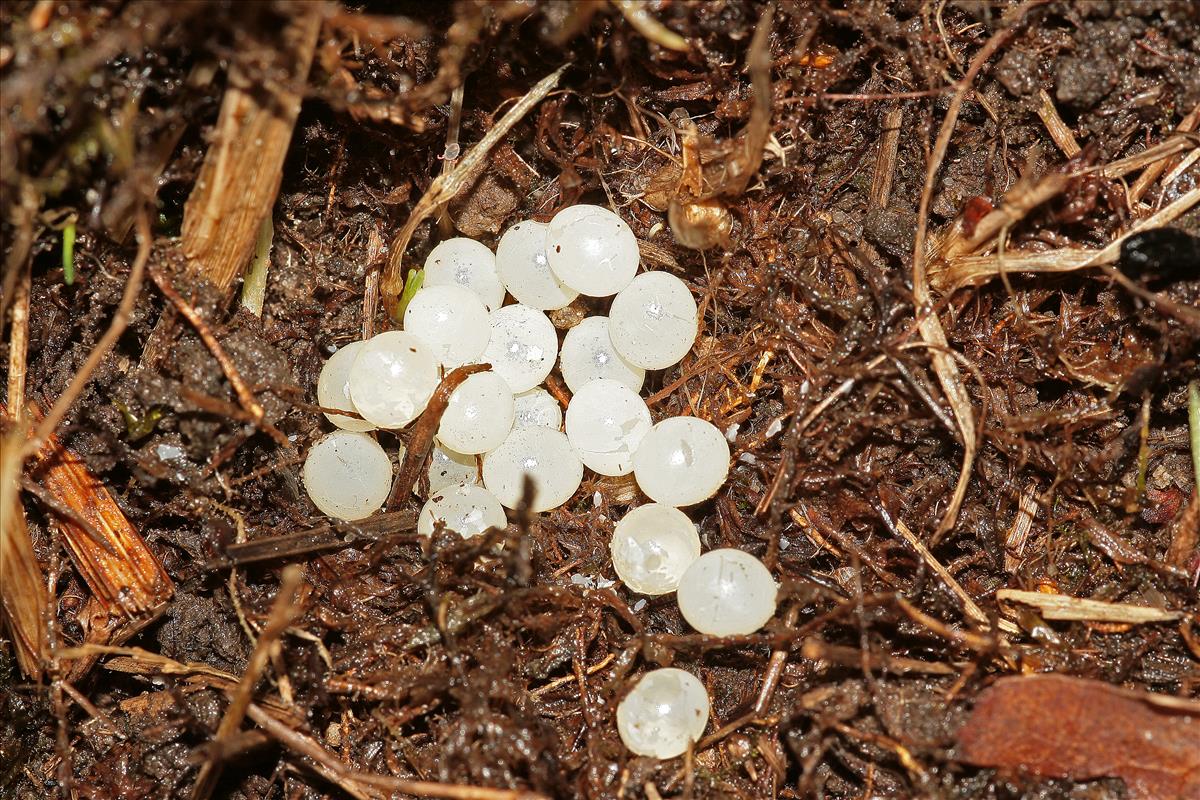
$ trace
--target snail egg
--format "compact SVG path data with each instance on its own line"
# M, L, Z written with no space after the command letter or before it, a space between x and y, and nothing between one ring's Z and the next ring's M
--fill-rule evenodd
M557 355L557 335L552 323L543 312L525 305L517 304L497 309L490 314L492 335L483 355L483 361L491 364L494 371L506 380L514 393L527 391L541 384L553 368Z
M557 400L546 390L539 388L535 388L515 396L515 412L514 427L519 429L524 428L543 427L561 431L563 424L563 412Z
M635 452L651 427L651 418L645 400L616 380L602 379L589 382L575 393L567 407L565 431L572 447L586 466L601 475L616 476L628 474L633 469Z
M692 348L698 333L698 314L696 302L686 284L674 276L659 270L640 274L614 298L610 310L610 335L616 350L630 362L646 369L663 369L678 363Z
M467 455L446 448L439 444L434 445L428 470L429 488L431 493L455 483L479 484L479 471L475 455Z
M636 393L641 390L646 370L629 362L618 353L613 345L609 331L609 318L602 316L593 316L585 319L567 332L564 338L560 354L559 365L564 381L573 393L590 381L605 378L617 380Z
M662 595L676 590L685 571L700 555L701 545L695 525L684 513L673 507L655 503L651 503L633 509L616 525L610 544L611 557L617 575L633 591L647 595Z
M515 410L513 393L504 379L490 371L470 375L452 392L440 422L438 438L442 444L460 453L470 455L486 452L501 445L512 429Z
M317 401L322 407L358 412L350 396L349 379L351 368L362 344L361 342L351 342L338 350L327 360L320 373L317 384ZM363 432L373 430L376 426L368 421L335 414L325 413L326 418L337 427L348 431Z
M503 528L507 526L507 519L501 504L491 492L484 488L471 484L452 484L432 493L420 512L417 523L417 533L424 536L432 536L437 522L443 522L446 529L456 532L465 539L478 535L490 528Z
M405 311L403 320L404 330L422 339L436 355L440 364L448 370L465 364L477 362L490 340L491 330L488 312L480 298L467 288L456 285L438 285L423 288L412 297Z
M377 335L362 343L350 371L348 384L352 402L365 419L382 428L401 428L422 413L439 381L436 355L422 339L404 331L388 331Z
M551 269L546 255L547 225L530 219L513 225L502 236L496 251L496 268L502 283L519 303L541 310L558 310L570 304L579 294L561 282Z
M504 289L497 272L495 255L483 243L464 237L458 237L441 242L430 253L425 260L423 286L456 285L463 286L476 294L490 312L500 307L504 297Z
M673 758L684 754L690 744L700 739L707 724L710 705L708 694L703 684L692 674L676 668L662 668L645 673L632 690L618 705L616 715L619 736L627 748L638 755L661 759Z
M743 635L758 631L776 612L777 586L765 565L755 557L738 549L718 549L707 552L695 560L682 576L677 591L677 602L682 615L693 628L701 633L718 636Z
M310 448L302 469L302 480L309 497L321 512L331 517L349 521L365 518L382 507L390 492L392 480L392 465L385 452L375 439L366 433L346 431L336 431L321 438Z
M600 206L581 204L564 208L552 218L547 229L546 252L550 267L558 278L571 289L588 296L607 297L624 289L634 277L639 263L639 252L637 240L630 228L617 214Z
M686 506L701 502L714 495L724 482L728 474L730 453L727 441L718 429L710 423L694 417L671 417L658 423L644 436L633 458L633 467L636 480L642 491L653 500L672 506Z
M581 483L584 467L562 432L545 428L528 428L513 431L502 445L483 457L483 483L507 508L516 509L520 505L524 491L525 475L529 476L533 485L532 511L541 512L556 508L569 500Z

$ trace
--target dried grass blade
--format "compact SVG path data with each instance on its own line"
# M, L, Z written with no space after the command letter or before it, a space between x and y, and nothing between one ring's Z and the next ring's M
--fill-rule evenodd
M1006 24L989 38L973 59L962 80L958 82L932 152L920 201L912 271L914 302L918 316L918 328L923 341L932 346L931 361L960 429L964 454L957 483L942 520L934 535L934 543L954 526L967 489L977 448L975 422L969 396L955 360L949 355L948 341L939 319L934 311L926 271L926 247L930 207L937 175L947 150L963 101L975 78L986 62L1014 32L1028 11L1043 0L1026 0L1007 16Z
M1185 612L1123 603L1116 603L1057 594L1011 589L1001 589L996 592L996 600L1013 602L1037 608L1045 619L1065 621L1085 621L1136 624L1174 621L1185 617Z

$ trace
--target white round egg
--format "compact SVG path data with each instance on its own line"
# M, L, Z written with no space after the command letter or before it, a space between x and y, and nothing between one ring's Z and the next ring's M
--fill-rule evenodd
M348 383L352 402L364 418L382 428L402 428L422 413L439 382L439 374L436 356L424 340L404 331L388 331L377 335L361 344L350 371Z
M618 733L625 746L635 754L660 759L674 758L684 754L691 744L700 740L708 721L710 703L707 691L699 679L687 672L676 668L663 668L646 672L618 705L616 714Z
M411 299L404 313L404 330L424 340L431 348L442 366L449 370L465 364L478 362L490 339L491 329L488 311L477 295L463 286L447 284L422 288Z
M429 500L424 505L417 520L417 533L424 536L432 536L437 522L442 522L448 530L454 531L464 538L469 538L480 534L490 528L503 528L507 526L507 519L501 504L491 492L481 486L466 483L449 485L431 493Z
M551 269L564 284L582 294L594 297L608 297L624 289L637 272L640 257L637 240L630 228L618 215L606 208L594 205L580 204L561 209L550 221L547 232L546 253Z
M630 362L646 369L663 369L678 363L691 349L698 334L698 312L696 302L686 284L667 272L653 271L640 274L614 298L609 315L609 328L611 340L617 351Z
M429 489L431 493L453 484L460 483L478 484L480 480L477 456L457 452L444 447L440 444L434 444L428 469Z
M677 591L678 606L685 620L698 632L716 636L747 635L759 630L776 612L777 586L770 572L762 562L754 556L737 549L716 549L703 554L690 565L681 578Z
M514 393L524 392L541 384L553 368L557 355L557 335L552 323L543 312L525 305L517 304L499 308L490 314L492 332L489 343L483 355L483 362L490 363L494 372L506 380Z
M701 544L695 525L684 513L673 507L655 503L634 507L615 527L610 544L611 557L616 573L631 590L646 595L660 595L676 591L683 573L700 556Z
M331 517L351 521L368 517L383 506L391 490L392 478L392 465L384 450L372 436L362 432L336 431L321 438L310 448L302 469L302 478L307 494L321 512Z
M351 368L361 346L362 342L355 341L342 347L329 357L322 369L317 382L317 403L323 407L358 412L350 396L349 379ZM373 430L376 426L368 421L336 414L324 414L330 422L339 428L350 431L363 432Z
M588 382L574 394L567 408L565 430L571 445L587 467L602 475L615 476L628 474L634 468L634 455L643 439L651 429L651 417L645 400L617 380L601 379Z
M531 511L540 512L556 508L569 500L581 483L584 467L563 433L547 428L528 428L513 431L502 445L483 457L483 483L507 508L516 509L521 504L526 474L531 480L534 488Z
M464 237L457 237L438 243L425 260L423 286L456 285L463 286L477 295L490 312L503 304L504 289L497 272L495 255L483 243Z
M535 388L515 396L515 410L514 429L543 427L561 431L563 424L563 412L557 400L545 389Z
M501 282L519 303L544 311L560 309L569 305L579 293L562 283L550 268L546 253L548 225L531 220L525 220L510 227L502 236L496 251L496 266Z
M513 393L504 379L492 372L481 372L469 376L452 392L440 422L437 438L445 446L460 453L468 455L483 453L501 445L513 427L515 408Z
M723 484L728 474L730 453L727 440L713 424L694 417L671 417L658 423L643 437L633 458L633 467L636 480L642 491L653 500L672 506L687 506L701 502L714 495Z
M574 392L590 381L603 378L617 380L636 393L641 390L646 370L629 362L618 353L610 338L608 317L594 316L585 319L569 330L564 337L559 359L560 371L569 389Z

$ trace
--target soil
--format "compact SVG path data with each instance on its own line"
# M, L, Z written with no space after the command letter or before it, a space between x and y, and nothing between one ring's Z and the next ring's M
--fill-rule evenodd
M124 645L240 677L268 620L286 563L301 563L306 589L254 696L354 772L563 797L780 797L1113 798L1132 796L1116 771L1081 779L968 764L956 742L978 695L1005 673L1052 672L1182 699L1200 695L1200 650L1191 621L1126 624L1052 620L995 598L1006 587L1196 613L1199 560L1186 385L1200 376L1200 329L1168 308L1200 308L1200 271L1185 244L1141 243L1120 267L1155 303L1098 270L1010 275L933 298L973 410L979 450L953 526L942 529L964 457L962 434L928 348L918 344L912 258L928 161L957 82L992 34L1012 29L967 92L927 211L933 240L998 205L1022 178L1112 163L1160 144L1200 102L1200 7L1187 0L1036 2L1013 23L1017 3L899 0L784 2L655 0L643 9L687 42L683 53L649 40L613 3L476 2L329 5L280 180L265 302L260 316L179 263L180 227L233 76L264 86L280 75L278 33L302 4L5 2L0 8L4 282L30 269L26 399L50 408L109 326L136 255L136 208L153 208L152 269L164 271L204 319L263 409L263 425L250 425L214 352L147 279L123 331L57 432L107 488L176 584L173 599ZM613 522L642 500L630 481L589 478L568 506L512 524L504 551L449 535L422 543L403 530L365 531L350 545L239 563L231 546L326 527L298 481L304 450L330 427L313 405L318 371L332 348L363 336L364 288L389 257L388 244L455 150L468 151L535 82L567 63L559 85L493 149L482 177L415 233L404 260L412 265L455 230L493 246L504 227L581 201L614 205L642 242L646 262L685 278L702 306L702 337L682 365L647 377L654 417L695 413L730 433L735 465L716 498L689 510L706 548L738 547L766 559L780 583L779 613L761 634L726 641L691 633L671 598L639 598L614 581L608 548ZM0 797L187 797L230 700L218 679L93 666L64 694L61 671L27 681L8 638L0 642ZM690 670L710 688L710 735L689 758L660 762L631 755L616 736L614 707L641 671L668 664ZM388 792L341 778L247 720L212 794L224 798L386 797ZM1006 233L1014 253L1106 245L1131 222L1126 181L1093 173L1030 212ZM55 646L74 647L90 635L79 606L93 593L64 554L54 510L29 492L22 497L36 556L52 578ZM744 187L733 177L759 101L770 106L764 158ZM872 186L888 112L903 112L889 197L881 207ZM695 231L721 242L702 251L683 247L664 200L709 203ZM769 12L770 97L757 97L747 59ZM988 619L977 621L897 527L911 529ZM1200 185L1195 163L1142 197L1155 210ZM1067 157L1038 114L1044 92L1083 150ZM63 271L63 229L75 219L73 281ZM554 319L562 327L607 305L583 300ZM706 189L689 195L680 178L699 157ZM1183 233L1200 234L1195 209L1170 222ZM391 454L414 433L380 433ZM993 625L1004 617L1020 628L1002 638ZM389 327L382 305L369 326ZM1023 544L1012 535L1031 516Z

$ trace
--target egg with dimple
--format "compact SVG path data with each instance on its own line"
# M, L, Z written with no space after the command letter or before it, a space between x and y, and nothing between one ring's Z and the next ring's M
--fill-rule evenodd
M513 430L502 445L485 455L483 461L483 478L485 487L492 491L505 507L515 510L522 505L526 478L530 480L533 488L530 509L535 512L546 511L560 506L569 500L582 481L583 465L562 432L539 427Z
M425 503L418 517L417 533L424 536L432 535L438 522L466 539L478 535L490 528L503 528L507 526L507 518L499 501L491 492L482 487L467 483L449 485L431 493L430 499Z
M710 706L708 693L703 684L694 676L683 670L675 668L662 668L646 672L618 705L616 714L618 734L627 748L636 754L659 759L673 758L684 754L692 743L699 741L707 724Z
M600 206L580 204L561 209L551 220L547 230L546 253L550 267L562 283L581 294L594 297L608 297L624 289L634 277L638 267L640 256L637 240L630 228L616 213Z
M690 291L683 281L666 272L654 271L640 274L614 298L609 314L610 336L615 349L629 362L645 369L664 369L677 363L692 349L698 333L698 308Z
M350 394L349 383L350 371L363 342L351 342L342 347L330 356L320 372L317 384L317 401L322 407L347 411L357 411ZM373 430L377 427L368 421L338 414L325 413L326 418L338 428L350 431L363 432Z
M302 479L307 494L321 512L331 517L351 521L365 518L382 508L390 492L393 472L391 462L383 449L373 437L366 433L339 430L323 437L309 448L302 470Z
M617 380L636 393L641 390L646 370L629 362L618 353L611 340L609 329L609 318L601 316L593 316L585 319L570 329L564 338L560 353L560 371L569 389L574 392L590 381L603 378Z
M563 414L562 409L558 402L550 393L543 389L535 388L515 396L515 411L514 428L546 427L555 430L560 430L563 425Z
M602 475L617 476L628 474L633 469L635 452L651 427L651 417L645 401L623 384L615 380L601 379L592 381L581 387L572 398L567 408L565 430L571 445L585 466Z
M500 308L504 298L504 289L497 272L495 255L484 244L468 238L458 237L441 242L430 252L424 264L423 286L458 285L468 289L477 295L489 311Z
M560 309L571 303L579 293L565 285L551 269L546 253L548 225L531 220L524 220L507 229L501 238L496 253L496 265L500 279L509 292L520 303L543 311Z
M615 527L610 544L610 551L614 568L618 576L633 591L648 595L661 595L676 591L682 576L689 566L700 556L701 544L695 525L684 513L673 507L652 503L633 508Z
M489 343L484 352L483 361L490 364L494 372L506 380L514 393L524 392L534 388L544 381L554 366L558 350L557 334L549 319L543 312L520 303L495 310L489 315L492 329Z
M449 485L457 483L468 483L479 484L480 478L476 455L468 455L451 450L438 443L433 448L427 473L430 492L435 492Z
M690 625L699 632L716 636L746 635L756 632L775 614L777 601L777 586L770 572L759 559L741 550L727 548L709 551L695 560L682 575L677 591L677 600L681 614Z
M439 382L438 358L424 340L404 331L388 331L377 335L362 343L349 372L348 387L354 405L365 419L381 428L402 428L423 412Z
M469 455L483 453L499 446L505 440L512 428L515 414L515 405L513 393L504 379L492 372L484 372L470 375L452 392L440 421L437 437L441 443L455 451Z
M465 287L457 285L442 285L422 288L411 298L404 314L404 330L424 340L435 353L441 365L448 370L465 364L478 362L490 339L491 329L488 311L478 296Z
M694 417L672 417L659 422L643 437L633 458L633 469L639 488L654 501L673 506L687 506L701 502L713 496L723 484L729 472L730 453L728 443L723 434L712 424Z

